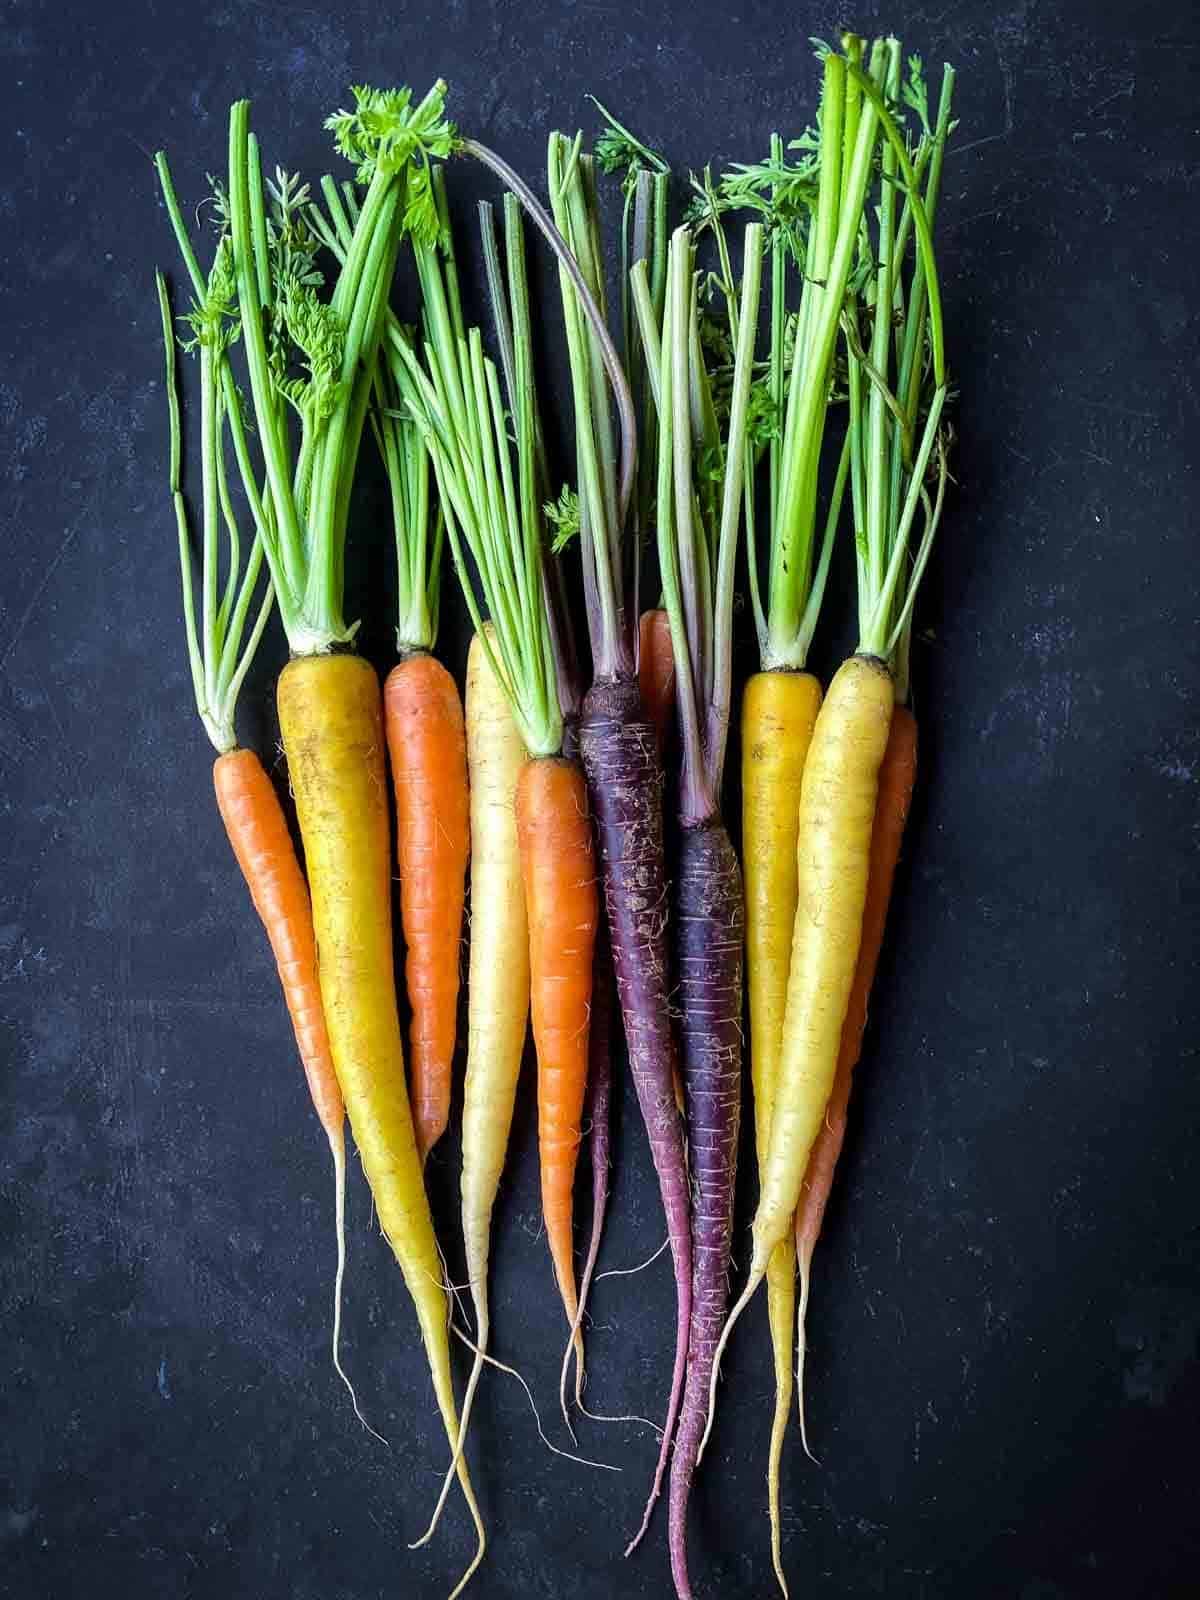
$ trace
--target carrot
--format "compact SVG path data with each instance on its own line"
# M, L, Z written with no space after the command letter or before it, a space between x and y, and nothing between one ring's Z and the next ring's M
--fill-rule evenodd
M217 804L233 850L270 941L314 1108L331 1141L342 1128L345 1112L332 1063L320 995L309 895L274 786L257 756L247 749L232 749L216 757L213 774Z
M674 718L675 703L675 664L671 646L669 617L665 608L660 607L642 612L639 624L639 644L638 673L642 705L645 713L654 726L660 754L665 751Z
M866 893L858 958L843 1026L834 1080L824 1119L810 1154L795 1220L795 1245L801 1285L798 1337L801 1408L805 1343L804 1312L807 1306L812 1256L820 1231L845 1133L852 1076L860 1055L870 995L881 949L888 907L916 774L917 742L916 720L906 706L895 706L878 780L878 793L872 828Z
M860 120L857 94L848 78L849 64L861 59L862 42L850 34L843 41L846 56L825 55L819 126L806 140L818 155L792 160L780 135L773 135L768 162L741 166L720 181L723 206L746 206L771 222L770 344L765 384L768 413L779 421L769 439L769 522L766 606L760 591L759 559L748 511L750 591L762 670L745 688L743 734L743 837L746 856L749 988L756 1145L760 1187L765 1183L781 1069L782 1034L797 903L797 865L801 785L809 743L821 703L819 685L804 669L821 608L848 473L849 449L842 450L821 538L817 528L818 477L831 389L830 378L836 336L877 140L874 112ZM789 1229L769 1255L767 1308L777 1388L766 1470L773 1570L784 1593L779 1467L791 1399L795 1260ZM811 185L818 176L816 212L794 206L795 184ZM711 219L721 261L728 261L717 204ZM799 303L789 310L789 287L799 284Z
M583 580L594 677L581 706L580 745L597 827L606 912L631 1073L650 1144L668 1228L677 1293L675 1351L664 1432L642 1523L626 1551L631 1551L647 1529L663 1480L684 1389L692 1295L692 1253L688 1183L680 1121L674 1098L676 1047L670 1021L668 904L662 805L663 773L654 731L642 710L635 663L636 610L625 577L632 566L623 547L624 527L633 492L636 452L632 396L596 302L604 297L591 157L580 156L576 142L553 133L548 150L548 178L555 220L572 253L574 269L559 271L574 397ZM613 392L621 432L618 446L603 384L606 373Z
M687 227L678 229L670 242L666 304L661 326L656 326L645 261L634 270L633 290L648 355L659 353L656 395L659 417L657 522L659 560L678 684L682 755L679 789L678 1002L689 1158L694 1178L692 1213L693 1280L687 1376L671 1464L668 1537L673 1578L679 1600L691 1600L686 1534L688 1504L708 1402L709 1378L724 1315L728 1288L741 1092L744 895L740 868L720 814L720 797L730 713L734 569L746 481L749 411L763 251L763 228L753 223L746 229L741 293L730 276L723 284L735 357L730 410L724 434L711 408L709 376L701 349L694 241ZM697 410L705 420L694 457L692 431ZM710 474L713 459L723 467L715 481Z
M414 1121L422 1163L444 1130L449 1117L451 1067L455 1042L465 875L469 850L469 812L465 734L461 699L450 673L431 655L415 652L390 671L384 690L385 722L395 796L401 915L405 941L407 988L411 1007L410 1060Z
M431 512L429 451L417 425L403 410L396 367L403 362L395 343L407 337L392 312L385 309L380 359L375 374L370 422L390 484L397 563L397 648L401 658L384 683L384 708L395 801L401 921L405 944L405 974L410 1013L409 1063L414 1119L422 1163L445 1130L449 1115L452 1066L456 1037L465 877L469 852L469 806L462 702L452 676L432 655L438 628L440 573L444 529L441 509ZM325 187L325 208L311 204L308 215L318 235L339 262L346 262L359 212L353 194ZM440 227L445 215L444 182L440 169L432 173L432 205Z
M425 430L440 490L451 551L484 651L506 697L530 760L520 769L516 797L517 836L528 921L528 979L538 1070L539 1144L544 1218L558 1289L577 1350L581 1345L572 1240L573 1190L588 1066L588 1023L597 904L590 815L579 763L562 756L564 732L557 639L549 614L543 562L544 516L536 491L536 404L524 247L516 201L506 200L507 285L504 312L512 327L511 362L506 362L509 406L516 435L515 476L498 371L483 354L482 335L473 327L464 340L454 337L449 307L458 301L453 259L432 247L418 246L417 259L430 337L424 349L428 372L409 350L403 374L407 404ZM491 611L492 631L485 633L480 600ZM491 951L491 959L503 962L508 952Z
M430 1361L436 1396L450 1440L457 1439L458 1425L451 1378L441 1263L426 1197L407 1094L392 967L388 822L380 689L372 667L353 655L293 659L281 675L278 694L280 722L306 852L321 965L321 989L338 1076L382 1229L398 1258L415 1306ZM473 1515L478 1518L463 1463L460 1477Z
M820 682L810 673L773 671L757 673L746 682L742 704L742 781L751 1069L755 1116L755 1137L760 1183L765 1169L777 1083L797 893L797 858L800 789L806 759L821 700ZM793 1391L792 1344L795 1309L795 1248L786 1237L773 1253L767 1272L768 1313L774 1360L776 1395L768 1461L768 1495L773 1561L780 1584L784 1587L779 1503L781 1456Z
M518 837L529 922L532 1020L538 1060L538 1096L543 1215L560 1290L569 1321L574 1324L578 1310L572 1244L573 1188L587 1078L592 967L598 908L590 813L582 771L575 762L552 758L532 761L523 768L516 795Z
M457 1447L458 1423L450 1370L446 1298L407 1093L392 962L389 830L381 696L374 670L352 654L334 652L352 642L356 629L343 616L344 550L351 483L376 375L384 308L402 235L435 237L439 220L426 173L431 155L448 153L454 136L442 116L445 86L439 82L417 105L403 92L355 89L355 108L329 119L341 153L355 160L365 188L330 300L323 301L308 191L282 172L272 186L269 225L258 145L250 131L247 102L236 102L230 113L229 180L219 211L229 225L219 248L221 302L204 323L227 346L233 317L241 334L263 471L257 470L231 374L226 407L240 474L293 656L278 683L279 715L308 869L323 1007L334 1065L377 1211L413 1298L447 1437ZM464 1459L456 1469L477 1533L477 1551L455 1594L482 1560L486 1539ZM194 282L200 273L176 207L171 217ZM339 190L327 179L326 199Z
M940 295L926 199L935 196L954 74L946 68L936 128L923 134L912 153L888 106L900 103L900 46L889 39L875 43L868 74L851 55L834 75L840 100L823 101L822 134L840 129L820 182L830 219L823 227L820 202L812 258L824 285L807 321L818 354L830 350L839 323L846 329L849 427L840 474L850 471L858 562L859 650L836 673L816 721L801 786L796 913L777 1087L760 1198L752 1229L753 1251L748 1282L725 1325L720 1349L765 1274L773 1250L792 1230L805 1172L830 1100L859 957L880 775L893 717L897 672L906 673L907 650L901 647L942 510L947 472L940 423L947 387ZM852 247L867 252L862 275L874 274L869 301L870 355L857 330L857 299L843 300L844 275L821 267L832 238L832 263L848 261ZM877 132L882 141L875 239L865 241L860 178L869 167ZM784 450L780 497L785 506L797 487L797 464ZM782 612L773 619L784 631L799 609L795 593L782 590ZM856 129L848 175L837 158L843 138L850 149L847 119ZM904 282L907 241L916 240L916 264ZM935 496L925 488L936 446ZM920 536L913 541L917 510L925 514ZM910 79L904 100L921 103ZM708 1426L716 1406L714 1369ZM888 377L895 358L898 371L894 391ZM824 299L837 279L838 299Z
M330 1052L317 975L316 949L307 887L275 789L256 754L237 747L234 719L240 685L251 663L274 602L268 582L250 636L243 647L245 625L264 561L261 540L256 537L243 572L237 524L224 490L223 378L227 358L219 330L223 264L219 263L192 315L201 367L203 455L214 464L204 483L204 542L201 587L206 599L197 631L189 522L181 490L182 434L177 382L175 338L164 279L156 275L165 352L170 444L169 491L175 508L189 658L198 712L217 753L212 772L217 803L234 854L272 948L312 1102L329 1143L334 1168L336 1255L331 1358L349 1392L357 1415L366 1424L340 1357L341 1304L345 1269L345 1111ZM225 502L228 538L225 587L228 603L215 604L218 547L214 498ZM179 213L168 168L162 155L157 162L169 208Z
M852 1075L857 1062L916 768L916 723L905 707L914 597L940 519L947 477L946 446L938 424L946 393L939 296L931 235L950 120L955 74L946 67L934 127L926 123L911 156L886 118L885 182L897 173L910 197L924 187L920 201L911 201L897 220L892 195L877 214L880 251L902 263L909 234L916 232L919 259L902 302L896 287L904 284L898 272L878 273L873 303L867 308L867 334L859 330L860 307L853 303L845 320L856 540L869 559L860 566L860 616L864 634L877 640L890 628L884 649L895 673L897 701L880 776L859 955L828 1105L808 1162L795 1230L801 1285L798 1321L801 1424L803 1430L803 1369L811 1264L844 1135ZM927 95L918 60L912 58L904 96L910 105L925 108ZM925 518L921 537L911 557L907 547L918 500ZM885 291L905 305L902 321L878 311ZM930 382L923 351L930 327L935 365ZM936 494L932 500L924 481L936 450ZM907 483L902 504L895 485Z
M515 815L515 793L527 753L502 688L488 660L482 635L474 636L468 657L466 703L472 840L470 969L468 991L468 1037L462 1137L462 1216L468 1278L476 1315L477 1346L487 1352L490 1324L487 1288L490 1224L509 1136L529 1014L529 936ZM473 1389L469 1384L462 1412L465 1431ZM482 1362L479 1356L471 1379L477 1384Z

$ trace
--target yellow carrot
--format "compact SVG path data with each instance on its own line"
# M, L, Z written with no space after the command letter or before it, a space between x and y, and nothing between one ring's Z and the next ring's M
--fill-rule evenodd
M470 791L471 929L468 993L468 1040L463 1112L461 1202L467 1275L476 1317L476 1353L463 1401L457 1458L462 1451L490 1337L488 1281L491 1218L507 1149L529 1015L530 981L528 930L515 812L516 784L526 761L526 750L504 690L492 668L481 634L475 635L469 650L465 699L467 753ZM436 1525L453 1477L448 1471L426 1537ZM491 622L481 632L494 636Z
M880 766L885 751L894 701L893 679L884 661L858 654L844 663L834 678L818 716L803 773L798 821L797 894L789 978L768 1151L752 1233L753 1249L749 1280L724 1327L710 1392L709 1429L714 1415L717 1366L732 1327L765 1275L774 1249L790 1233L810 1150L819 1130L834 1078L842 1031L858 956Z
M797 849L801 787L805 763L821 702L820 682L810 673L767 671L753 675L745 686L742 708L743 841L752 1080L760 1183L764 1181L777 1086L797 897ZM791 1231L772 1252L767 1271L768 1312L774 1358L776 1395L768 1462L768 1499L774 1569L785 1594L780 1511L780 1461L794 1386L792 1364L796 1252Z
M398 1260L415 1305L443 1422L452 1447L457 1445L458 1424L449 1357L447 1297L410 1112L395 991L392 942L390 844L381 693L374 669L355 655L335 654L294 659L280 676L278 693L280 723L305 850L319 953L322 1001L337 1075L382 1229ZM475 1559L463 1582L481 1561L486 1539L464 1459L457 1471L479 1537Z

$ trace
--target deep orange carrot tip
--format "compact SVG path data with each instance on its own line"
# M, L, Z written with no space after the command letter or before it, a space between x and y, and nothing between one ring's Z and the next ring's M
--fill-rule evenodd
M395 798L401 919L405 943L405 975L411 1014L409 1055L412 1111L421 1161L446 1129L449 1115L452 1065L456 1035L465 880L469 851L469 805L465 728L461 698L451 674L433 656L418 652L392 669L384 690L385 721Z
M575 761L552 757L528 761L520 776L516 798L517 827L529 925L532 1023L537 1057L539 1140L543 1209L548 1241L568 1322L574 1325L578 1308L573 1252L573 1191L588 1070L591 989L599 903L590 814L583 772Z
M217 802L233 850L271 944L309 1090L320 1121L331 1140L341 1136L345 1112L329 1045L319 984L316 945L308 890L275 788L256 754L242 748L218 756L212 769Z

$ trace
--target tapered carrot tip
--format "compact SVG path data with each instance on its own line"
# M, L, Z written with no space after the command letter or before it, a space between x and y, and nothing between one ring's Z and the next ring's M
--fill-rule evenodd
M445 667L428 653L413 654L397 665L388 677L384 692L385 721L395 796L401 920L406 951L405 976L411 1014L409 1060L414 1129L422 1163L445 1130L449 1117L452 1065L455 1046L466 869L469 855L469 803L465 728L462 704L455 681Z

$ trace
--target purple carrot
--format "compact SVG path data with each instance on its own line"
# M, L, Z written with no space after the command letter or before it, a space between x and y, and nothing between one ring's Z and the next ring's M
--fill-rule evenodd
M630 1551L645 1530L662 1484L684 1383L691 1298L691 1245L688 1192L681 1126L673 1095L674 1051L668 996L667 887L663 847L662 772L653 729L642 711L636 671L636 595L628 582L636 566L625 535L636 467L637 445L632 395L606 326L595 314L605 281L591 157L580 153L577 143L555 132L549 139L547 166L554 221L573 254L560 276L574 397L581 565L594 681L583 702L580 726L581 751L597 826L609 933L631 1070L658 1175L673 1255L677 1289L676 1354L664 1436L646 1512ZM603 375L611 385L614 408L599 402Z
M699 333L694 240L686 227L671 236L662 317L656 322L643 262L633 268L633 289L646 347L657 354L656 398L659 415L657 522L659 564L674 653L682 759L678 791L679 859L676 901L681 1053L689 1159L693 1179L691 1308L686 1383L671 1467L668 1542L678 1600L691 1600L686 1548L686 1521L691 1485L707 1421L711 1380L725 1318L741 1097L741 1032L744 901L740 868L721 818L719 805L729 722L734 564L741 514L762 253L762 226L747 228L741 296L727 275L725 301L736 358L726 439L721 441L713 418L704 437L706 470L715 457L723 467L720 517L716 519L711 480L697 482L693 456L694 396L710 392Z
M626 1553L634 1548L645 1532L661 1488L684 1387L692 1297L692 1255L688 1187L682 1135L673 1089L675 1050L669 1006L668 897L663 844L662 792L663 776L653 725L644 717L635 675L595 683L584 699L580 729L581 751L596 819L609 932L631 1072L648 1135L665 1211L677 1286L677 1315L675 1361L661 1448L643 1520Z
M692 1177L693 1298L686 1384L671 1467L669 1498L669 1545L673 1577L680 1600L691 1600L686 1549L686 1517L691 1484L707 1413L712 1365L726 1309L741 1098L742 1042L741 1028L744 910L741 870L723 823L716 817L681 829L676 897L681 1055L687 1109L688 1145Z

